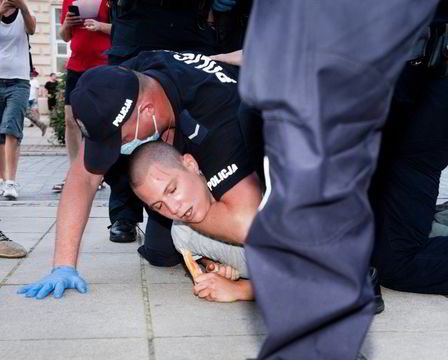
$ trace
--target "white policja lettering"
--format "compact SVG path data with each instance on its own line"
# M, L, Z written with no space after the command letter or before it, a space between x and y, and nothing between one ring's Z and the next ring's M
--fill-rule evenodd
M127 114L133 102L131 99L126 99L124 106L121 108L120 112L117 116L113 122L113 125L117 127L120 125L124 118Z
M173 55L176 60L181 61L187 64L198 64L195 68L203 71L210 74L214 74L220 82L225 83L237 83L237 81L233 79L228 76L223 72L223 68L214 61L208 57L204 55L188 53L179 54L181 53L177 53Z
M209 187L210 191L217 186L223 181L235 173L238 169L239 168L235 165L237 164L232 164L221 170L215 175L211 177L207 183L208 187Z

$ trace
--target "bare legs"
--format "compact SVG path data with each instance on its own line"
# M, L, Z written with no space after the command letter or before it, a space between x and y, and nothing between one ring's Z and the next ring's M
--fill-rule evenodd
M74 118L71 106L69 105L65 105L65 135L66 145L70 163L72 163L78 154L81 144L82 139L80 130L75 121Z
M20 151L19 152L20 146L16 137L9 135L5 135L5 144L0 144L0 178L7 180L15 181L16 177L17 167Z

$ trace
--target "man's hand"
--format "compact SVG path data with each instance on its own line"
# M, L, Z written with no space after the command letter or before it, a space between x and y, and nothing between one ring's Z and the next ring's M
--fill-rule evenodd
M83 24L83 22L80 16L76 16L76 15L70 12L67 12L64 22L64 26L67 27L71 28L69 27L79 26Z
M5 0L4 1L0 3L0 16L4 16L8 11L15 8L9 1Z
M210 262L206 267L206 271L209 273L215 273L229 280L233 280L234 281L238 280L240 276L239 271L228 265L226 265L214 262Z
M195 278L196 285L192 288L195 295L208 301L227 302L232 302L240 300L246 300L246 294L243 295L240 282L248 280L233 281L225 278L215 273L206 273Z
M235 5L237 1L238 0L214 0L212 6L213 10L220 12L227 12L231 10Z
M100 31L102 31L101 26L103 24L93 19L86 19L84 22L84 26L87 30L95 32Z
M8 3L11 7L21 9L19 10L23 10L22 11L27 9L27 8L26 4L24 0L4 0L4 3Z
M76 269L70 266L60 266L53 269L50 275L45 277L39 281L22 287L16 292L19 294L25 294L26 297L34 297L37 299L42 299L49 295L52 291L55 299L63 296L65 289L76 289L81 293L87 293L87 284L79 275Z

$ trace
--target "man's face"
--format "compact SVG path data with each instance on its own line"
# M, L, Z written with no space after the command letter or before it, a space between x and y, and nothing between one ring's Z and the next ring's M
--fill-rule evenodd
M156 124L153 120L151 111L147 108L141 109L138 107L136 107L128 121L122 126L121 130L122 144L128 143L132 141L136 138L140 139L144 139L154 134L156 130ZM138 133L137 130L137 123L138 125Z
M169 167L156 163L149 170L143 184L136 188L134 190L138 197L154 210L164 216L171 219L189 223L194 223L201 222L206 216L209 210L212 200L211 195L205 182L194 168L184 164L180 167ZM183 158L190 156L187 154Z

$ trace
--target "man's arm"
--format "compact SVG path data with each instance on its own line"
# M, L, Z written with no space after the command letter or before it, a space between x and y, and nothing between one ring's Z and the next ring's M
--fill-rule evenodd
M56 242L54 258L54 267L50 274L40 280L22 287L18 291L19 294L23 294L27 297L41 299L47 297L52 291L55 298L61 298L66 289L76 289L82 293L87 292L87 284L80 276L76 269L76 267L81 239L88 217L93 199L98 185L101 181L102 176L95 175L88 173L83 164L84 148L82 147L78 156L73 163L68 173L58 209L56 227Z
M21 12L24 20L26 33L27 32L30 36L34 34L36 29L36 17L32 16L30 11L27 5L25 0L10 0L9 3L18 8Z
M84 22L84 26L87 30L95 32L102 32L108 35L112 34L111 33L112 24L100 22L93 19L86 19Z
M56 244L54 258L54 266L68 265L76 267L81 240L88 218L93 200L97 189L102 179L102 175L95 175L90 173L85 169L83 160L84 156L84 146L81 146L80 152L69 170L65 183L57 213L56 230Z
M243 54L242 50L238 50L230 53L217 54L217 55L210 56L211 59L222 62L237 66L241 66L243 59Z
M206 217L202 222L188 224L195 230L215 238L233 243L242 244L245 240L251 224L254 218L262 196L258 177L254 172L252 174L244 178L222 196L220 200L213 203Z
M66 42L70 41L72 37L72 27L76 26L80 26L82 25L82 21L80 17L81 16L76 16L72 13L67 11L68 7L68 2L64 1L62 10L61 23L62 25L60 29L60 35L62 39Z

